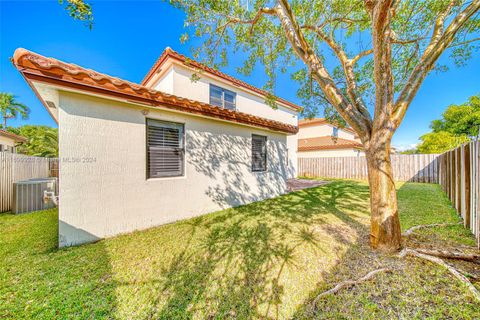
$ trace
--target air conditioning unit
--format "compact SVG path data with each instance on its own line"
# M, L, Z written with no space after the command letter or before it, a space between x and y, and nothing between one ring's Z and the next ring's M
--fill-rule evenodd
M33 179L15 182L14 184L13 205L12 211L16 214L47 209L55 207L54 201L49 197L45 197L45 194L51 194L58 195L57 188L57 178L41 178L39 179Z

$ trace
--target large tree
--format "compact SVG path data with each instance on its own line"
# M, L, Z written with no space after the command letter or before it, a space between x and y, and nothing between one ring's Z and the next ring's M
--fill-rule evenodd
M227 65L229 55L241 52L245 59L240 71L248 75L258 64L263 65L269 78L264 87L273 94L267 101L274 106L275 102L275 79L279 72L291 71L295 62L302 61L294 68L293 78L301 83L299 94L304 100L305 114L314 114L319 106L325 106L327 114L343 120L355 130L365 147L368 166L371 204L371 247L386 251L398 250L401 245L401 235L395 186L390 161L390 146L392 137L402 121L408 108L428 74L433 70L441 71L447 69L438 62L441 55L448 52L455 63L461 65L476 51L480 27L478 16L480 1L422 0L328 0L262 1L236 0L170 0L172 4L186 11L186 33L181 40L188 40L192 34L201 38L201 45L194 51L194 57L217 67Z

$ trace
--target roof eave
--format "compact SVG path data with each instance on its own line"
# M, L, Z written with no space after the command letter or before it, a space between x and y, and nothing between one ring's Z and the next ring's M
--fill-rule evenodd
M26 137L20 136L16 134L3 130L0 130L0 136L3 136L13 140L14 142L19 143L24 143L28 141L28 140Z
M198 68L204 71L213 76L218 77L224 81L232 82L232 78L234 80L233 85L243 88L245 90L251 90L255 87L246 83L243 81L227 75L220 71L218 71L215 73L210 71L211 68L197 61L189 59L186 57L172 50L171 48L167 47L157 60L144 78L140 84L144 86L156 75L158 71L168 59L172 59L178 62L184 66L192 68ZM279 97L276 97L276 102L287 108L291 109L297 112L301 112L304 108ZM266 96L267 93L262 90L263 89L256 88L256 93L262 96ZM187 60L191 61L191 63L187 64Z
M266 129L275 132L279 132L289 134L296 134L298 131L298 127L294 127L282 130L272 125L257 125L250 123L238 121L213 113L209 116L203 112L190 112L177 105L167 101L161 101L139 97L139 96L107 89L94 86L48 76L38 72L34 72L26 70L20 70L20 72L52 117L58 124L58 120L53 116L42 96L38 93L33 82L40 82L76 90L87 93L92 93L97 95L114 97L115 98L121 99L128 103L135 103L143 105L147 107L162 108L179 112L201 116L213 119L217 119L262 129Z

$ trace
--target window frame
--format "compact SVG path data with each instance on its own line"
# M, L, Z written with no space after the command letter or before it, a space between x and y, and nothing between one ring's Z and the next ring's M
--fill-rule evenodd
M266 172L268 168L268 147L267 143L268 141L268 137L263 135L256 134L252 134L251 139L251 168L252 172ZM264 143L265 152L264 157L264 167L259 169L254 167L254 152L253 147L254 139L257 138L262 138Z
M333 127L332 135L333 137L337 137L338 139L339 128L337 127Z
M159 179L165 179L174 178L185 177L185 172L186 168L185 164L186 156L186 144L185 139L186 135L185 128L185 123L177 122L168 120L151 118L145 118L145 134L146 142L145 140L146 152L146 180ZM181 139L181 147L179 148L181 153L181 165L179 174L173 174L157 175L153 176L150 171L150 164L149 141L149 131L148 129L149 125L149 121L153 122L162 123L166 125L164 128L172 127L177 127L181 128L181 132L179 135L179 139Z
M230 110L236 110L236 99L237 93L233 91L224 88L210 83L209 86L209 104L215 106L221 107ZM220 106L217 105L212 103L212 88L221 91L221 99L222 105ZM233 97L233 108L229 108L225 106L226 104L225 97L225 93L231 94Z

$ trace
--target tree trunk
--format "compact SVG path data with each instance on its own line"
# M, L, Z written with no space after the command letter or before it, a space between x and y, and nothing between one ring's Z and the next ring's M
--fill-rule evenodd
M387 252L392 252L400 250L401 246L401 231L398 213L397 199L395 185L392 172L390 157L390 142L383 141L369 146L366 151L370 191L371 217L371 222L370 243L372 248Z

